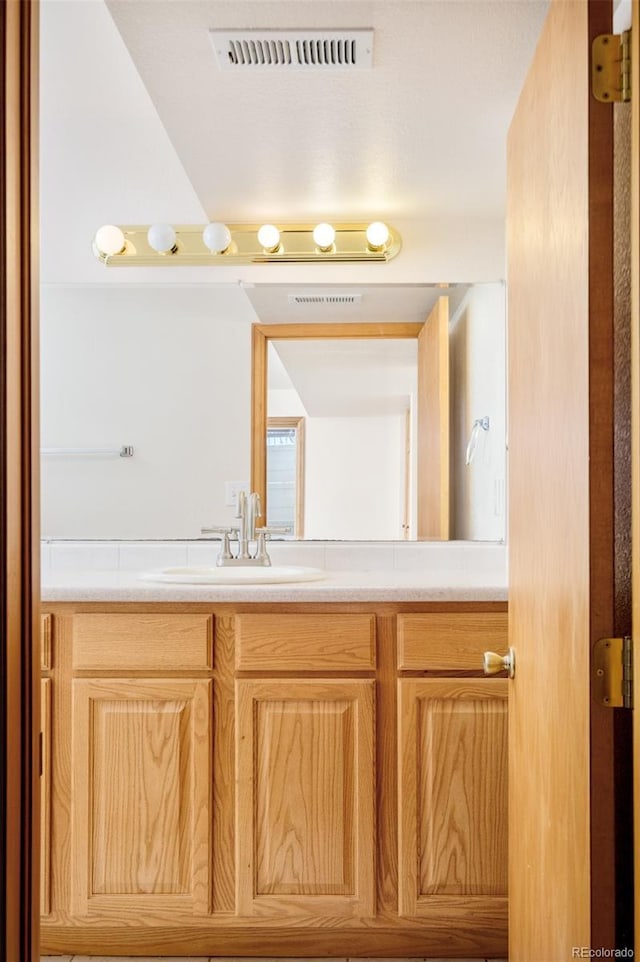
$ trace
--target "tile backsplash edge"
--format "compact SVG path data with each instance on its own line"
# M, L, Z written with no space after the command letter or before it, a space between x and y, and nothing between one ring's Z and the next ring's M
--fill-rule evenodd
M291 542L273 542L269 548L273 562L318 567L327 570L383 570L416 571L434 569L489 573L505 573L507 564L507 546L502 543L472 542ZM214 565L219 548L219 542L197 541L138 542L86 541L81 542L46 540L41 543L41 567L44 572L51 570L108 570L141 571L170 566L193 565Z

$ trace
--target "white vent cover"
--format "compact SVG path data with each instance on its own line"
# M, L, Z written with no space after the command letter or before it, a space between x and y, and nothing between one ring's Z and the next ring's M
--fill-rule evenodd
M320 305L329 304L333 305L342 304L353 304L360 303L362 299L362 294L354 294L356 293L344 294L304 293L306 294L288 294L288 302L292 304L313 304Z
M321 69L372 68L373 50L373 29L358 29L349 31L303 30L284 31L258 30L209 30L219 67L223 70L236 70L248 68L281 69L290 71L296 69Z

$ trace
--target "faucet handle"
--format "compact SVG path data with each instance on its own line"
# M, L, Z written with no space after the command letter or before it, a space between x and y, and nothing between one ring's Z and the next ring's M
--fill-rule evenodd
M201 534L219 534L230 537L236 537L238 533L238 529L234 527L201 527Z
M267 526L255 529L256 535L263 535L268 541L272 535L285 534L291 533L292 529L290 526Z

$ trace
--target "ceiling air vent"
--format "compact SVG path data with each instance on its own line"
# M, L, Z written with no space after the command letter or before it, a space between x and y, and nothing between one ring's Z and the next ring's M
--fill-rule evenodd
M306 294L288 294L288 302L291 304L309 304L320 305L329 304L336 305L353 304L360 303L362 299L362 294L336 294L308 293Z
M272 70L366 68L372 67L373 29L338 31L315 30L311 31L231 30L227 31L211 30L210 34L219 67L224 70L238 70L242 68L260 68Z

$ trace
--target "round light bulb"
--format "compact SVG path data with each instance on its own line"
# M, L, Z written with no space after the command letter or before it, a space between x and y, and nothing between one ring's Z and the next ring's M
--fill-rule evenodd
M126 243L124 234L120 228L114 225L103 225L96 233L94 241L96 247L100 254L107 256L120 253L124 250Z
M203 241L206 247L213 253L222 253L227 250L231 243L231 232L225 224L218 222L211 222L203 229Z
M274 225L266 224L260 227L257 234L258 241L265 251L271 253L276 252L280 244L280 231Z
M150 247L159 253L168 253L173 251L176 246L176 233L172 226L168 224L154 224L148 229L147 238Z
M383 222L373 222L366 228L366 236L368 245L371 250L376 251L382 250L388 242L390 234L389 229Z
M313 239L318 248L323 251L329 251L334 244L336 233L332 225L325 223L320 223L313 229Z

